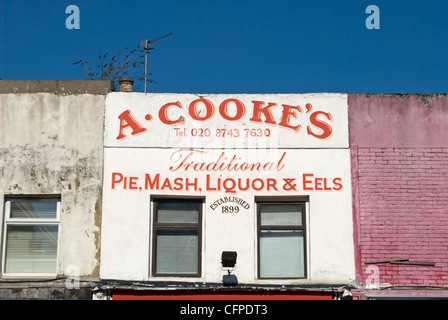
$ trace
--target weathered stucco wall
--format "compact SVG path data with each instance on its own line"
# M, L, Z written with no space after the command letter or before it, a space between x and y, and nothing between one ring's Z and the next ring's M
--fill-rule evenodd
M111 89L108 81L92 82L90 94L88 81L52 81L28 82L0 81L0 195L1 221L3 221L5 195L44 195L53 194L61 196L61 208L57 273L61 276L70 276L73 271L73 266L77 268L81 277L97 277L99 273L100 232L102 185L103 143L103 127L105 95Z

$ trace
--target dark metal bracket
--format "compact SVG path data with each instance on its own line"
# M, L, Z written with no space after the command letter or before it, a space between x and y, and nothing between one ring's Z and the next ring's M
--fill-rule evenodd
M430 266L434 266L435 264L436 263L428 262L410 262L408 258L397 258L395 259L379 260L373 261L369 261L365 262L365 264L369 264L386 263L401 265L411 265Z

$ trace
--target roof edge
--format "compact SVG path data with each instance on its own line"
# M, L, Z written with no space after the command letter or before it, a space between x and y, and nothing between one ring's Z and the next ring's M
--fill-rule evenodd
M89 94L104 95L110 92L112 87L110 80L0 80L0 94L42 93L49 93L65 95L76 94Z

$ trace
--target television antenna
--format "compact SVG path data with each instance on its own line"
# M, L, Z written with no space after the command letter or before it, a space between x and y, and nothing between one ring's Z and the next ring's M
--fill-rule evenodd
M145 76L144 91L146 95L147 77L147 57L148 51L153 49L151 46L151 44L161 39L169 36L173 34L171 32L164 35L154 39L150 40L144 39L146 40L141 40L140 44L143 48L144 46L145 54Z

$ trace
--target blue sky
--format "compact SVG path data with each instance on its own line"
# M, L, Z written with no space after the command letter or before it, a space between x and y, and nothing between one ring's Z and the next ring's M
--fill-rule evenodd
M107 52L114 54L124 48L137 46L142 38L152 39L172 31L172 35L155 43L149 58L149 70L157 84L149 84L148 92L200 93L291 93L314 92L381 93L447 93L448 58L448 1L436 0L393 0L315 0L311 1L289 0L191 0L187 1L159 0L134 0L130 1L102 0L0 0L0 79L86 79L86 72L72 64L79 59L91 60ZM369 15L365 12L368 5L376 5L380 10L380 29L368 30L364 24ZM80 29L67 30L65 23L69 15L64 12L70 4L80 8Z

